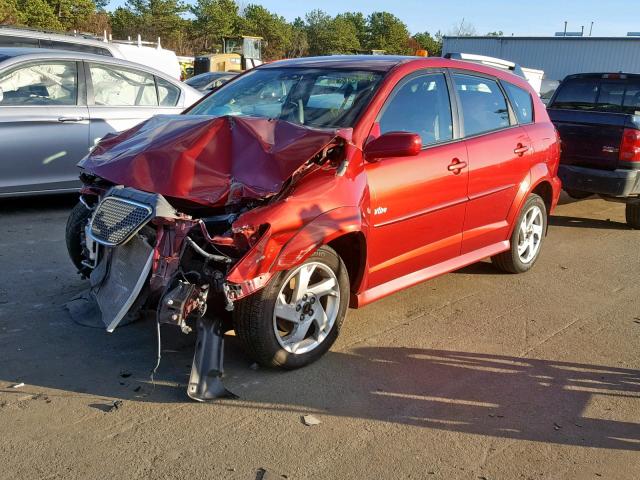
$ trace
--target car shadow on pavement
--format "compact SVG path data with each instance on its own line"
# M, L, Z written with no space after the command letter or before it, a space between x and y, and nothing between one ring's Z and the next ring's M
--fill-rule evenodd
M240 396L240 400L219 400L228 407L285 412L301 415L311 412L324 418L335 416L378 421L493 437L626 450L640 450L640 424L617 418L620 414L615 408L622 402L634 402L634 407L624 409L625 414L640 409L640 371L615 367L481 353L398 347L359 347L346 352L331 351L321 360L306 368L289 372L249 368L251 361L242 351L234 337L229 337L226 346L226 387ZM185 391L193 352L194 335L181 335L171 328L163 329L162 362L153 382L148 378L155 359L155 323L139 322L107 334L101 330L78 326L69 322L40 323L42 337L33 341L26 331L19 352L4 351L0 363L0 398L9 403L26 393L38 395L43 387L59 390L46 392L47 398L76 397L81 393L90 395L86 407L109 411L122 401L150 402L155 404L188 402ZM594 401L605 405L606 418L597 418L589 411ZM25 388L12 389L9 383L26 382Z
M563 216L552 215L549 220L549 226L570 227L579 228L602 229L627 230L630 229L627 224L620 222L608 220Z
M640 424L615 418L621 414L613 408L623 402L633 402L632 408L625 408L626 414L634 417L640 406L640 371L614 367L478 353L414 348L362 347L350 353L331 352L316 365L310 367L315 373L305 375L299 371L287 373L288 379L254 393L258 398L246 404L251 408L275 404L304 413L310 411L320 414L343 416L494 437L622 450L640 450ZM597 418L589 411L594 401L605 405L606 418ZM308 378L331 378L330 382L310 384L303 379Z

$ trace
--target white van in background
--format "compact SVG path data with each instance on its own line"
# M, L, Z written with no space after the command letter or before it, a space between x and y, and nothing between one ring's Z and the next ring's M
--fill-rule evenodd
M109 40L106 35L103 39L83 34L64 34L40 31L32 29L9 26L0 26L0 47L12 47L41 48L76 51L114 57L134 62L160 71L176 79L180 79L181 73L180 66L175 52L162 48L159 39L157 43L143 42L139 35L137 41L131 41Z

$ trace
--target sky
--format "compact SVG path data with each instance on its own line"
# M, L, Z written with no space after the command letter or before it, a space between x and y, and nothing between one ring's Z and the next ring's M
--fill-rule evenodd
M321 2L297 0L239 0L239 4L257 3L291 20L311 10L319 8L332 15L346 11L358 11L368 14L374 11L389 11L406 23L411 33L427 31L434 33L439 30L446 34L463 19L474 26L479 34L502 30L505 35L551 35L564 29L564 20L568 21L568 31L579 31L583 24L587 33L593 20L593 36L624 36L629 31L640 31L640 10L635 0L548 0L520 1L490 0L469 1L397 0L325 0ZM123 4L127 0L111 0L109 10ZM188 4L195 0L186 0Z

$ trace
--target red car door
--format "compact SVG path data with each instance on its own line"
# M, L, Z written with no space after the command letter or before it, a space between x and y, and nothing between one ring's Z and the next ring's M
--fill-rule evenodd
M469 161L469 199L466 210L463 232L462 249L463 254L506 240L509 235L508 213L512 205L522 181L527 178L530 167L531 141L522 127L517 126L514 117L509 111L508 103L497 81L490 78L472 75L454 73L452 77L455 85L461 119L461 125L465 138Z
M420 73L403 78L395 88L380 113L372 132L372 138L395 130L420 134L423 144L422 151L417 156L387 159L365 164L371 195L371 210L372 225L369 233L368 250L369 267L368 288L373 287L423 268L439 263L459 255L467 192L468 173L466 148L463 141L454 141L451 108L447 83L442 72Z

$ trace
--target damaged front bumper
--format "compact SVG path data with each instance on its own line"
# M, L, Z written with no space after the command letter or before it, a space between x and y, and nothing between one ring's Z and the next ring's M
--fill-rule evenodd
M231 224L237 215L220 215L199 220L177 212L162 195L145 193L132 188L114 187L96 205L86 230L87 243L91 244L93 253L89 290L68 304L71 315L78 323L95 325L101 322L110 333L120 324L127 323L138 317L143 310L154 312L158 324L171 324L179 327L183 333L191 333L194 318L198 337L187 394L190 398L201 401L233 397L220 382L223 372L223 337L225 313L233 309L234 302L264 286L269 275L239 285L226 282L226 275L246 252L236 243L244 243L243 248L250 249L259 232L253 232L238 242L231 236L223 236L220 232L231 232ZM209 228L214 228L218 232L211 235Z

